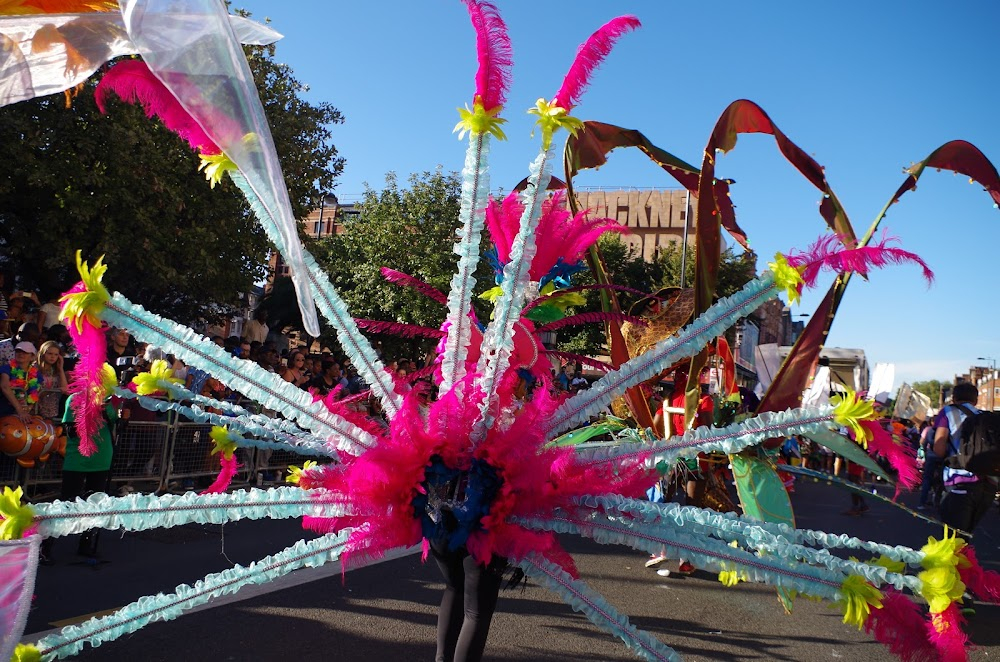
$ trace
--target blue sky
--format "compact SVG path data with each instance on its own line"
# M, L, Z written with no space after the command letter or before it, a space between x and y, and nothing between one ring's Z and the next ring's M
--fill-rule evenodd
M1000 3L990 0L944 3L927 0L820 3L782 1L693 3L581 0L557 4L497 0L514 43L514 79L505 111L509 141L493 145L491 183L508 189L524 176L539 147L525 111L538 97L552 98L579 44L608 19L626 13L638 16L644 28L623 38L596 75L573 115L642 130L655 144L697 165L714 124L729 103L743 97L757 102L792 140L818 160L860 235L904 179L902 170L950 139L966 139L1000 164L1000 133L996 128L999 94L993 69L1000 60ZM461 169L465 148L452 133L459 107L471 102L476 68L475 38L464 7L458 0L355 2L235 0L260 20L268 16L283 38L276 53L309 88L308 100L330 102L344 113L347 122L333 129L333 141L348 163L334 192L344 200L358 199L366 183L378 189L390 170L404 180L412 172ZM1000 358L1000 309L993 275L1000 241L1000 212L982 188L955 174L926 172L918 187L892 209L883 227L930 263L938 278L929 289L915 267L895 267L852 282L829 337L829 345L865 349L870 362L893 362L898 382L951 377L984 356ZM805 247L825 230L817 211L820 196L779 154L771 137L749 134L718 162L717 175L737 180L732 192L739 220L760 256ZM580 175L578 186L667 187L674 183L641 155L619 152L599 171ZM796 312L811 313L829 284L826 279Z

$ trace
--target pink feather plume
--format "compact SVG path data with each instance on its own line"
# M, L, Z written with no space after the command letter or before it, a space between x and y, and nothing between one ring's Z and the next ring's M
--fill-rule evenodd
M937 650L929 640L926 621L921 614L920 607L905 595L891 588L885 588L883 592L882 609L872 609L863 629L904 662L932 662L937 659Z
M519 228L520 219L524 207L520 202L516 192L512 192L500 202L491 197L486 209L485 220L490 236L497 250L498 260L505 265L510 259L510 251Z
M235 453L227 459L225 453L220 453L220 472L212 484L199 494L223 493L228 489L233 479L236 475L241 467L237 461Z
M980 564L972 547L966 544L958 553L965 556L969 563L967 567L959 563L958 570L962 581L972 593L982 601L1000 604L1000 573L993 571L985 570Z
M354 319L359 328L378 334L388 334L406 338L422 337L431 338L440 338L446 334L442 330L411 324L356 318Z
M385 267L382 267L380 271L383 277L390 283L399 284L412 288L416 290L428 298L443 305L447 305L447 297L437 289L421 280L402 272Z
M551 331L568 326L612 321L621 322L628 322L640 326L647 326L647 321L641 317L631 316L621 313L597 311L582 313L566 317L538 327L537 332L546 332Z
M476 76L476 96L480 99L484 109L488 111L504 104L511 80L510 70L513 64L511 43L506 26L496 7L492 3L476 0L464 0L477 36L477 51L479 66Z
M937 660L941 662L966 662L967 658L966 646L968 639L962 628L965 622L956 603L951 603L949 607L939 614L931 614L930 620L926 624L929 639L937 650L938 654Z
M72 405L79 441L79 450L82 455L89 456L98 450L94 438L105 423L103 412L104 406L101 373L107 358L107 341L104 328L95 327L88 319L82 318L80 330L75 323L66 324L80 357L72 373L70 389L73 394ZM65 294L72 294L86 291L86 286L81 281Z
M806 267L802 275L806 286L812 287L821 271L825 270L841 273L851 272L866 276L872 268L882 268L892 264L915 263L921 267L925 279L929 284L933 282L934 274L924 260L914 253L888 245L898 240L884 235L878 244L858 248L837 250L843 248L839 238L834 235L827 235L819 239L804 253L794 253L787 257L789 264L796 267Z
M635 16L622 16L611 20L596 31L578 50L575 59L558 91L553 98L552 103L569 111L573 108L588 85L592 74L610 52L619 37L642 26Z
M125 60L117 64L107 71L95 89L95 100L101 113L105 113L107 98L113 93L128 103L138 103L142 105L148 117L158 116L166 127L186 141L195 149L204 154L218 154L221 150L198 123L183 107L167 88L141 60Z
M897 473L900 485L909 490L920 484L921 476L917 468L915 450L908 445L899 443L876 421L861 421L862 425L870 432L871 436L868 442L868 450L870 454L884 457Z
M556 191L551 199L544 201L536 232L536 253L530 266L530 278L537 281L544 277L560 258L567 264L574 264L580 261L589 247L594 244L601 235L607 232L627 233L628 229L611 219L605 218L589 219L586 211L573 216L565 205L565 191ZM504 263L509 261L511 248L518 232L523 209L516 192L511 192L501 203L492 198L486 210L486 224L497 251L499 262Z

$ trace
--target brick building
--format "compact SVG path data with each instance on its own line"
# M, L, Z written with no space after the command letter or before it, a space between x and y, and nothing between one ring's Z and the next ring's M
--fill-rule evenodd
M328 194L321 199L321 204L310 212L305 218L300 220L306 235L315 239L319 239L344 232L344 223L360 216L360 211L354 203L340 203L336 195ZM278 253L273 252L269 259L269 273L267 285L265 289L269 290L275 276L289 276L289 269Z

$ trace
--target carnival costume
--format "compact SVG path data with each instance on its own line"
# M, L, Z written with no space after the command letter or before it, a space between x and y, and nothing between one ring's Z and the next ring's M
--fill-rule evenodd
M246 586L339 559L347 568L419 543L464 550L481 565L503 557L648 660L679 660L676 652L631 622L582 581L556 534L567 533L689 559L701 568L717 570L723 583L766 582L781 589L788 600L800 593L839 604L846 623L867 629L904 659L962 659L964 639L957 603L966 589L985 599L1000 599L1000 577L982 570L965 541L948 535L917 550L670 504L652 504L641 497L656 475L655 465L709 451L733 454L778 436L800 434L840 450L854 461L874 465L862 446L893 461L905 475L906 455L876 424L870 403L851 393L829 406L766 411L738 423L656 439L644 430L625 430L616 444L581 449L549 443L590 420L618 396L687 357L696 356L736 321L782 293L794 300L822 268L863 274L886 261L920 261L917 257L888 246L869 248L839 234L803 254L777 255L769 270L721 301L697 291L694 320L569 398L557 398L541 387L522 400L517 388L525 367L517 336L552 264L534 270L557 131L579 132L585 125L571 114L592 72L618 37L639 26L632 16L613 19L585 42L558 93L534 104L542 144L522 193L506 203L518 219L505 254L497 253L499 288L490 320L480 332L471 307L481 235L490 209L488 156L494 139L501 139L510 54L506 27L492 4L466 0L477 35L480 66L471 108L462 109L458 130L470 140L462 180L456 271L446 298L438 399L424 407L418 390L399 389L322 270L300 245L270 134L231 19L217 0L121 0L121 13L113 2L79 2L79 16L59 15L60 28L75 20L101 24L115 48L93 49L72 42L80 32L57 30L78 53L113 55L137 51L143 59L123 61L105 75L96 93L102 103L111 93L140 103L199 150L207 174L214 182L227 175L242 191L272 241L292 268L307 332L318 335L313 301L336 330L343 350L380 403L390 425L386 431L340 403L320 401L256 366L234 358L202 336L104 288L105 264L77 261L82 281L63 297L63 312L81 355L72 386L82 453L92 452L105 397L114 394L220 426L212 434L223 469L206 494L93 496L85 501L24 505L18 488L0 496L0 570L6 579L0 609L5 654L14 648L24 624L40 539L102 528L130 530L244 519L301 517L318 536L245 567L237 566L171 592L149 597L17 648L17 660L67 657ZM123 327L285 417L269 418L183 390L162 364L140 379L135 392L117 388L105 360L104 325ZM289 449L328 460L293 469L293 487L224 492L237 468L234 449L241 445ZM718 204L725 183L703 167L699 204ZM700 226L736 228L726 213L700 215ZM903 590L929 604L929 622ZM35 51L24 47L25 71L33 71ZM833 549L847 549L864 560L834 556ZM155 392L171 393L177 400L151 399ZM987 185L999 191L995 169Z

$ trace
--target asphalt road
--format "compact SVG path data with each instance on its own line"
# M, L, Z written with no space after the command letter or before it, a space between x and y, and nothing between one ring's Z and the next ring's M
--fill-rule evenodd
M245 590L226 603L202 609L172 622L152 624L132 636L82 652L78 660L204 661L313 659L410 661L433 659L436 613L442 583L434 563L423 564L415 553L350 572L343 578L336 567L297 571L284 581ZM785 615L771 588L745 584L727 589L710 573L662 578L642 566L646 557L623 547L604 547L569 537L563 541L576 559L583 579L642 627L690 660L837 660L878 661L895 659L865 634L842 624L839 610L799 598L791 616ZM25 639L156 592L166 592L237 563L245 564L277 551L305 535L296 521L264 521L212 526L189 525L168 530L126 534L103 532L99 546L104 563L85 563L74 555L75 540L59 540L56 566L39 568L35 603ZM600 631L544 589L533 585L502 593L487 649L488 660L519 661L637 659L616 639ZM849 496L821 483L801 482L794 498L799 526L919 547L940 529L875 502L863 517L845 517ZM1000 659L1000 607L979 605L970 625L974 661ZM983 566L1000 571L1000 516L993 510L978 533L975 546Z

